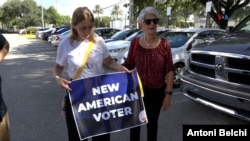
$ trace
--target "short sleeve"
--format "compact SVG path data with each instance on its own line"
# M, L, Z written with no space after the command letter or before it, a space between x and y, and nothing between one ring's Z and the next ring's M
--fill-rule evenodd
M171 72L169 71L174 71L174 66L172 58L172 54L170 44L167 40L163 39L164 44L166 51L166 66L165 70L166 68L166 73Z
M67 52L66 51L65 44L67 47L68 43L67 41L70 40L66 38L60 42L57 48L56 63L60 65L61 66L65 66L66 64Z
M136 56L137 56L135 51L137 47L135 47L136 42L139 42L139 38L136 38L132 40L130 44L130 46L127 57L125 61L122 65L126 67L131 70L135 68L135 64Z
M102 37L98 37L98 41L100 46L102 46L103 52L102 51L103 57L103 59L109 56L110 55L108 49L108 48L103 38Z

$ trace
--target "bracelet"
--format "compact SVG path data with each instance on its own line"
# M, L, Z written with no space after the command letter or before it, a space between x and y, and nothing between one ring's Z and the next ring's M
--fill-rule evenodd
M172 91L166 91L165 94L172 95Z

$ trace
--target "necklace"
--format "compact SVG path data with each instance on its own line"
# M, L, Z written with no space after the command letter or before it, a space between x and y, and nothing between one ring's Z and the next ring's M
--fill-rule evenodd
M157 38L158 37L155 37L152 43L148 43L145 38L145 34L143 37L143 39L144 41L147 46L150 46L154 44Z

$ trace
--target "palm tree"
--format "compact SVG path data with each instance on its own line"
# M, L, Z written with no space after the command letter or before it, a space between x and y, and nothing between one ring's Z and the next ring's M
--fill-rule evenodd
M103 14L103 10L98 3L95 7L95 9L93 11L94 14L97 14L98 18L98 26L99 28L99 23L100 19L99 14Z
M116 19L118 19L119 15L122 15L123 13L124 12L120 9L119 5L115 5L112 11L111 10L111 15L116 15Z

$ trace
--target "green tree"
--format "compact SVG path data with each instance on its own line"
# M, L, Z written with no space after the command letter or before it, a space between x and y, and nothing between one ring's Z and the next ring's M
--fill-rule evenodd
M235 11L230 18L230 20L232 20L236 22L237 24L239 22L244 18L249 15L250 11L250 6L246 6L246 7L241 8Z
M192 0L178 0L178 1L174 3L170 3L172 8L171 17L174 17L175 21L180 23L180 22L185 24L181 24L182 26L180 27L185 28L186 28L190 26L191 25L193 25L188 23L187 22L187 21L190 16L195 14L197 10L198 11L202 11L203 7L204 6L202 6L198 3ZM177 20L178 19L180 20Z
M60 23L61 19L60 15L59 15L54 6L50 6L46 12L45 14L47 18L47 23L49 24L58 25L56 24Z
M20 19L22 15L19 13L21 13L20 11L22 10L21 5L21 1L19 0L8 0L8 1L4 3L1 9L3 10L1 11L4 11L1 16L1 21L3 25L3 26L7 27L5 26L12 26L13 24L12 18L13 19L18 18ZM16 14L17 13L19 14Z
M70 22L71 19L70 16L66 16L62 15L61 18L61 22L60 20L59 25L70 25L71 20Z
M39 24L40 22L40 18L37 16L39 11L38 12L38 8L36 2L33 0L24 0L22 1L21 2L21 10L22 18L21 18L24 22L25 23L25 27L31 26L35 26Z
M224 29L226 28L228 24L228 20L230 19L234 12L238 11L243 9L244 11L248 12L246 7L250 2L250 0L198 0L156 0L158 1L152 0L132 0L134 3L133 7L134 9L134 18L138 17L139 13L144 7L149 6L154 6L159 11L161 15L161 19L164 21L168 21L166 19L166 9L169 5L170 6L172 7L171 18L171 23L174 24L183 20L185 21L190 14L193 14L200 17L204 17L205 13L206 4L208 1L212 1L212 5L211 12L208 13L213 20L220 28ZM218 14L220 14L224 17L226 17L219 20L218 18ZM245 17L246 15L244 14L240 17Z
M0 18L1 21L5 27L8 26L16 26L21 28L26 27L32 25L37 25L38 21L38 17L36 15L37 11L37 7L35 2L33 1L35 0L7 0L3 5L1 8L3 12Z
M240 9L246 6L250 3L250 0L210 0L212 1L212 5L211 12L209 12L210 17L214 20L214 22L222 29L224 29L228 26L228 22L230 18L236 10ZM208 1L209 0L199 0L199 2L205 6Z
M99 4L97 5L96 5L94 10L93 11L94 14L97 14L98 19L97 20L97 27L99 27L100 20L100 16L98 15L103 14L103 10L100 6Z
M106 16L102 16L104 17L100 17L99 26L100 27L109 27L110 19L110 17ZM96 17L95 19L97 22L99 18L97 19Z
M119 5L115 5L111 12L111 16L112 15L116 16L116 19L119 19L119 15L122 15L123 13L124 12L120 9Z
M44 12L44 22L48 24L54 24L59 26L62 25L69 25L70 21L70 17L68 16L63 16L58 13L54 7L50 7L46 9L40 6L37 6L35 0L7 0L0 8L0 22L5 28L9 26L13 27L14 26L18 28L26 28L32 26L42 26L42 8Z

